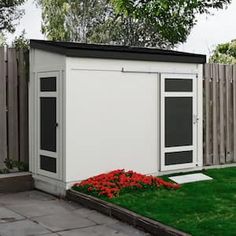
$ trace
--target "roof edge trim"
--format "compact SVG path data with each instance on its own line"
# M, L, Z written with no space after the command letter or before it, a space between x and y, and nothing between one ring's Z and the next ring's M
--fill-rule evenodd
M187 63L191 63L202 64L206 63L206 55L189 53L174 51L157 49L147 48L141 48L121 46L116 46L93 44L86 44L63 42L56 42L40 40L30 40L30 47L33 48L55 53L65 55L69 57L93 58L110 59L136 60L147 61L172 62Z

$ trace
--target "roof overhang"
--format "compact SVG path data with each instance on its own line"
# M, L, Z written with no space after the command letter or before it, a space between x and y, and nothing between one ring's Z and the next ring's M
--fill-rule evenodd
M131 47L123 46L100 45L98 44L88 44L65 42L58 42L39 40L30 40L30 47L33 48L64 55L71 57L91 58L112 59L134 60L149 61L170 62L187 63L191 63L202 64L206 63L206 55L189 53L176 51L150 48Z

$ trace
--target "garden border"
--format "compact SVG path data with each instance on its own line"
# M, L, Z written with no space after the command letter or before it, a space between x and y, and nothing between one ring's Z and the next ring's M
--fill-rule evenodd
M128 210L111 203L109 203L98 198L70 189L66 193L66 197L68 200L76 202L88 208L96 210L104 214L129 224L137 228L149 233L153 235L166 236L187 236L191 235L165 225L159 222L140 215Z
M27 191L34 189L34 182L31 173L27 172L16 172L18 173L0 174L0 193L11 193Z

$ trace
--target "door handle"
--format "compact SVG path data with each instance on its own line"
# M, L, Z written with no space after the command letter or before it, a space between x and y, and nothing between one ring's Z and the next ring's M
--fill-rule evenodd
M58 127L58 123L56 121L55 126L56 127Z
M193 124L197 124L199 119L198 116L194 114L193 117Z

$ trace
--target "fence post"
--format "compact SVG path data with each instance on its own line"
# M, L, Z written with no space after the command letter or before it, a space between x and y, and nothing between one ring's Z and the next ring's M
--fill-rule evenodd
M28 67L28 61L25 56L24 54L24 50L22 49L17 52L18 66L18 74L19 82L18 80L19 86L19 149L20 147L19 153L20 161L22 161L26 163L28 163L28 75L27 71Z
M3 47L1 47L0 50L0 169L1 167L2 169L4 160L7 158L7 125L6 114L7 110L6 103L6 68L5 55L5 51Z
M236 65L234 65L233 68L233 142L234 150L233 161L236 162Z
M227 65L226 68L226 74L225 72L226 80L226 161L227 163L231 163L233 159L232 156L232 147L231 145L232 141L232 137L231 133L232 133L231 127L232 119L232 101L231 103L232 95L231 89L232 83L232 71L233 73L232 67L231 65Z
M220 164L224 164L225 162L225 125L224 127L225 121L224 117L225 115L225 107L224 105L225 101L224 97L225 79L225 66L223 65L219 65L219 113L220 123L219 121L220 131L219 140L220 146Z
M213 88L212 92L213 112L213 118L212 116L213 124L213 137L212 135L213 141L213 163L214 165L218 165L219 164L218 147L218 124L217 120L218 102L217 95L218 95L217 91L219 75L218 72L219 72L218 68L218 64L213 64L213 74L212 78Z
M204 69L204 101L203 99L204 105L204 123L203 121L204 127L204 152L203 157L204 161L204 165L211 165L212 163L211 157L210 154L210 145L209 140L210 140L209 136L210 132L210 109L209 105L210 101L210 95L209 97L210 91L210 89L211 69L209 64L205 64Z

